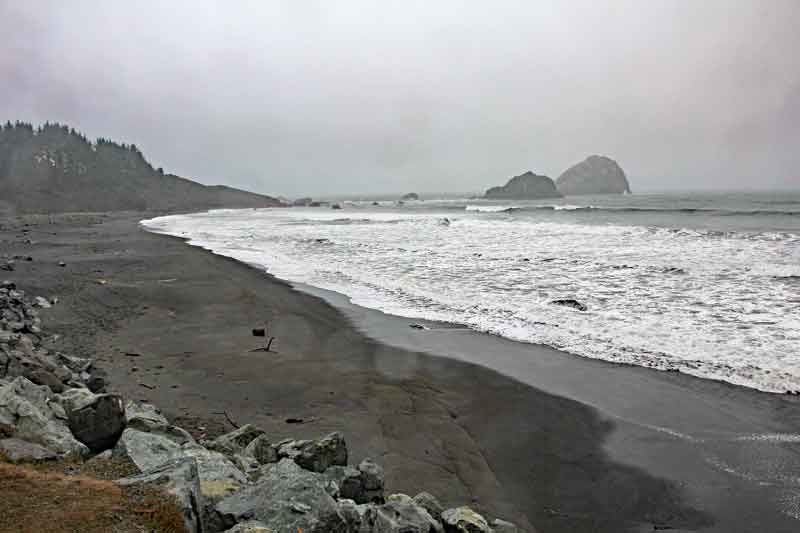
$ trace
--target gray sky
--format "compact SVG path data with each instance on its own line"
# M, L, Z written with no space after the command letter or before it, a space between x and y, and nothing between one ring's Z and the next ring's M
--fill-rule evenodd
M800 187L800 0L471 2L353 1L222 2L70 1L0 0L0 119L66 122L93 137L103 136L137 144L155 166L207 183L225 183L267 193L284 195L388 192L479 191L529 169L556 178L566 167L595 152L618 159L637 191L660 189Z

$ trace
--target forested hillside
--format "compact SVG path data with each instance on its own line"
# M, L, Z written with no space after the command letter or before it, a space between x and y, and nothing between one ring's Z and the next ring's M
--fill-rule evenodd
M154 168L134 144L122 144L101 138L92 143L84 135L65 125L48 123L35 129L32 124L22 122L8 123L0 128L0 213L138 210L185 210L230 207L265 207L281 205L277 199L224 186L206 186Z

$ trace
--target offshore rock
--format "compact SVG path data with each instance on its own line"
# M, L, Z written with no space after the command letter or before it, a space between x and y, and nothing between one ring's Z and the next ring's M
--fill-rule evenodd
M490 199L523 199L546 198L555 198L563 196L557 189L553 180L546 176L542 175L537 175L528 170L528 172L512 178L503 186L492 187L486 191L485 198Z
M624 172L617 162L610 158L604 156L592 155L583 161L571 167L561 174L556 181L556 185L559 191L565 195L608 194L617 194L630 193L630 186Z

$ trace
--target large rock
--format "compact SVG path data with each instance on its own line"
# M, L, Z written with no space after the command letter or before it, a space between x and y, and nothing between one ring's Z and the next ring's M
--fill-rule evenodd
M331 466L324 473L325 478L336 485L335 495L340 498L352 500L358 504L373 503L383 503L384 489L384 473L381 467L369 459L365 459L355 468L348 466Z
M0 436L13 437L39 444L61 455L76 458L86 457L89 453L89 448L74 437L67 424L67 416L62 406L56 401L56 397L48 387L36 385L23 377L18 377L12 381L0 387Z
M624 172L617 162L605 156L592 155L583 161L571 167L562 173L556 181L557 188L563 195L615 194L630 193L630 187Z
M385 474L382 467L368 458L363 460L359 463L358 468L364 491L363 502L356 500L357 503L376 502L382 501L384 492Z
M142 431L153 432L167 428L170 424L157 407L151 404L145 403L141 403L130 400L125 405L126 426L132 428Z
M355 468L348 466L330 466L323 474L324 478L335 485L335 489L331 491L334 497L352 500L358 503L366 503L363 498L364 488L360 472Z
M158 487L173 496L183 515L186 530L190 533L203 533L202 520L203 498L201 492L196 460L189 457L181 457L167 462L139 474L118 480L117 483L124 486L143 484Z
M256 438L265 434L263 430L250 424L246 424L238 429L218 437L212 441L204 444L209 449L214 450L224 454L230 456L240 453Z
M203 497L204 507L201 514L207 518L213 511L213 506L221 499L238 491L248 483L248 478L223 454L209 450L193 442L182 446L163 435L128 428L124 431L114 451L114 455L129 458L141 471L145 472L175 459L190 458L196 462L198 474L200 491Z
M275 532L332 533L347 533L347 525L336 503L326 490L324 477L302 468L290 459L284 459L268 467L258 482L220 501L216 506L217 526L228 528L239 522L247 520L258 520Z
M237 491L248 483L248 477L242 472L224 454L210 450L196 444L189 444L182 447L181 455L195 458L197 462L200 481L201 490L205 498L216 501Z
M162 435L144 432L136 429L128 428L121 435L114 450L114 456L129 458L142 472L150 470L172 459L180 457L182 453L182 446Z
M346 466L348 455L346 444L343 435L339 432L334 432L317 440L286 441L278 444L278 455L282 458L290 458L303 468L314 472L321 473L331 466Z
M393 494L388 497L385 504L376 508L375 524L372 530L376 533L438 533L443 531L442 525L429 514L426 509L419 505L409 496L402 494Z
M489 199L521 199L554 198L563 196L556 188L555 184L551 178L543 175L537 175L529 171L521 175L513 177L503 186L492 187L486 191L485 197Z
M165 437L181 445L195 442L192 436L185 430L181 428L170 424L158 408L152 404L127 401L125 409L126 423L128 428L136 429L144 432L157 434Z
M375 510L373 506L356 504L353 500L342 498L337 501L337 505L339 513L345 521L348 533L370 533L374 524L374 518Z
M77 408L67 410L69 428L77 439L86 445L92 452L96 453L114 447L117 441L125 428L126 423L124 402L120 396L113 394L101 394L96 396L89 402L81 405Z
M13 463L32 462L40 462L58 459L58 455L52 451L40 445L19 439L13 438L8 439L0 439L0 456L4 457L9 461Z
M271 443L266 435L260 435L252 440L244 449L242 455L254 458L261 465L277 462L279 460L277 451Z
M65 366L73 372L79 374L88 371L92 364L92 359L66 355L59 352L54 354L55 361Z
M446 510L442 513L442 521L445 533L491 533L491 529L486 520L479 514L468 507L464 506Z
M441 521L441 516L444 508L438 500L432 494L422 491L414 497L414 501L419 505L427 510L430 515L437 521Z

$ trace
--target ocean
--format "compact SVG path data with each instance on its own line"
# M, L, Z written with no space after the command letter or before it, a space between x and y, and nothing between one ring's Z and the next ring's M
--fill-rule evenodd
M161 217L141 222L148 230L188 238L190 243L263 268L278 277L343 293L358 305L409 318L452 323L522 342L544 344L585 357L681 372L771 392L800 391L800 192L730 193L640 194L523 201L493 201L459 198L405 202L344 201L340 211L325 207L228 210ZM586 306L585 312L552 301L571 298Z

